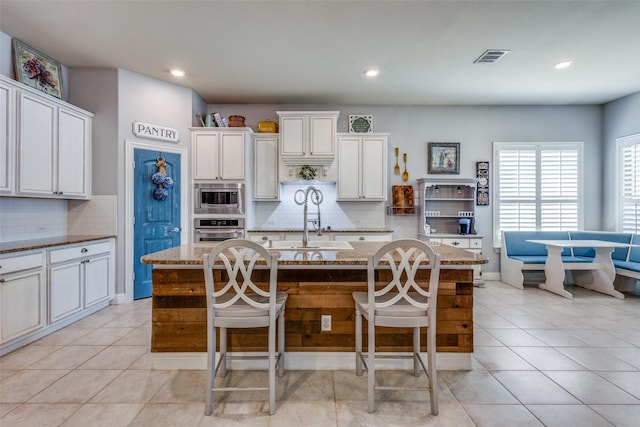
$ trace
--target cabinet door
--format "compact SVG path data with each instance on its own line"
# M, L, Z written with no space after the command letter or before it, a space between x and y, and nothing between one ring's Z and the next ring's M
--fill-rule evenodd
M386 200L387 184L387 163L386 159L387 147L386 137L363 137L361 148L362 152L361 161L361 194L364 199L373 200Z
M18 190L19 194L27 194L52 196L55 190L54 183L54 151L57 132L56 119L56 106L46 101L39 99L31 94L21 93L19 106L18 131L18 167L19 171Z
M219 165L220 179L243 180L245 176L245 164L244 160L245 154L245 134L236 132L232 133L222 132L219 137L219 152L220 158Z
M4 277L0 280L0 342L3 343L43 327L45 323L43 313L43 294L43 269L35 271L26 272Z
M10 87L6 86L0 82L0 194L12 194L14 190L13 180L14 148L14 131L15 129L13 112L15 104L15 91Z
M218 133L193 133L192 140L192 149L193 179L218 179L219 174L218 167Z
M289 116L280 118L281 156L300 156L305 155L305 144L306 140L305 123L305 116Z
M254 199L279 200L278 164L278 138L275 134L271 136L256 136L254 139Z
M101 257L91 258L84 263L84 307L87 308L95 304L103 301L109 298L110 270L110 264L111 260L109 254Z
M358 137L341 137L339 141L338 174L338 199L343 200L358 200L361 195L361 171L360 148L361 139Z
M368 234L364 233L357 233L352 234L340 233L336 233L334 240L339 241L351 241L355 242L362 241L392 241L392 233L372 233Z
M309 116L309 150L308 154L314 156L320 156L335 155L335 149L336 119L332 116L313 116Z
M82 279L82 263L78 261L76 262L50 267L49 312L49 318L52 323L74 313L79 312L82 308L82 295L81 291Z
M57 190L59 194L68 197L87 197L87 179L88 157L87 153L88 147L88 138L90 134L90 124L88 118L67 110L59 109L59 122L57 164Z

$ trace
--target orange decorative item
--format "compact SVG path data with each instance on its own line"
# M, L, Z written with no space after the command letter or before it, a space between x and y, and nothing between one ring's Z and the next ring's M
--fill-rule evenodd
M261 133L277 133L278 131L278 125L276 122L272 121L261 121L259 122L258 123L258 132Z
M229 127L245 127L245 118L244 116L236 115L230 115L228 118L229 123L228 124Z

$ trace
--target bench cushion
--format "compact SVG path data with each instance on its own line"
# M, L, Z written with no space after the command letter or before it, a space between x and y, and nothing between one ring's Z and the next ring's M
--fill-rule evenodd
M541 256L546 257L547 251L545 245L527 242L526 240L569 240L569 233L565 231L550 232L540 231L504 231L504 237L503 246L507 251L506 253L508 257L513 258L519 256ZM570 248L566 248L562 253L563 256L571 256Z
M635 262L639 262L640 264L640 247L632 247L630 251L629 257L629 261ZM638 245L640 245L640 234L634 234L633 237L632 243Z
M626 261L614 260L614 264L616 268L625 269L623 270L628 270L640 273L640 262L632 262Z
M573 240L601 240L622 243L631 243L632 233L618 233L608 232L586 231L570 231L570 238ZM629 252L629 248L614 248L612 255L612 259L626 261ZM575 247L573 251L574 256L591 257L595 257L595 248L579 248Z

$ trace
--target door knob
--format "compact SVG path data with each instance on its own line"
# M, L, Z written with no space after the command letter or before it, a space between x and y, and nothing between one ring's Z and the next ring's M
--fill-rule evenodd
M176 233L180 231L180 228L176 227L172 229L169 231Z

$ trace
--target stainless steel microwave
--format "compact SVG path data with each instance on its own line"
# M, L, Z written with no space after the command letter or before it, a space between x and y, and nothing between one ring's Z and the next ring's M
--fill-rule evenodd
M194 210L195 214L207 213L228 214L245 214L245 186L241 183L198 183L194 185L194 199L195 203Z

